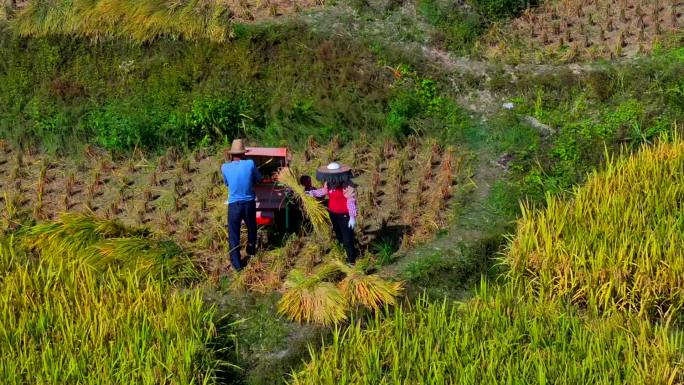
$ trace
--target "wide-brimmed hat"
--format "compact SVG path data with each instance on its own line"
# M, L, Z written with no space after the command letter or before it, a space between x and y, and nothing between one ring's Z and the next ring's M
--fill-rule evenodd
M352 171L349 166L338 164L340 163L333 162L326 166L322 166L317 169L316 174L316 179L323 182L326 182L333 185L351 185L352 183L351 179L353 178Z
M234 139L232 142L231 148L229 152L229 154L234 155L242 155L246 153L246 150L243 141L243 139Z
M351 171L351 168L348 166L340 164L336 162L332 162L325 166L322 166L317 169L317 173L326 174L338 174L347 173Z

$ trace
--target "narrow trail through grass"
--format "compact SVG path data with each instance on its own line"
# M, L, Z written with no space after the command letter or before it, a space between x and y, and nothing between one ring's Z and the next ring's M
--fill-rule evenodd
M411 280L417 278L418 283L411 288L417 293L424 290L437 296L445 294L451 297L460 298L469 294L471 287L477 283L481 274L487 274L493 258L498 250L498 245L490 245L492 234L496 234L510 222L510 218L503 218L491 205L492 187L504 175L504 169L496 164L497 155L483 145L473 150L469 183L458 187L464 191L463 198L456 203L452 209L457 212L451 225L433 240L398 254L396 262L381 269L383 275L405 277Z

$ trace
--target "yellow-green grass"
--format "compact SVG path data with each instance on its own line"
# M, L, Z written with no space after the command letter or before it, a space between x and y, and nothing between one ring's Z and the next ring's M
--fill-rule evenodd
M643 316L668 319L677 314L684 304L684 142L658 144L652 148L644 148L629 158L609 161L604 170L591 176L586 184L575 191L571 199L548 197L546 210L534 212L525 206L505 261L510 268L510 278L526 283L542 296L561 298L595 311L632 311Z
M290 385L359 385L364 384L411 385L547 384L682 384L682 352L684 336L665 327L655 326L645 320L618 313L600 319L586 319L573 310L565 308L556 302L531 300L510 285L492 288L483 285L476 299L461 304L431 303L422 298L409 308L398 308L384 316L377 316L362 328L360 322L336 331L331 342L320 352L312 352L311 359L302 370L291 375Z
M11 236L0 240L0 384L208 384L214 382L214 373L219 364L208 347L216 332L212 321L214 310L205 306L199 290L182 290L174 284L190 269L168 244L148 238L144 231L126 229L118 223L87 217L69 216L58 222L34 227L17 237Z

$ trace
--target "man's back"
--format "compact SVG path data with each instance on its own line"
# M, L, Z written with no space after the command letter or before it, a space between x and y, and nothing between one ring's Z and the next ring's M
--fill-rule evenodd
M221 169L225 183L228 187L229 191L229 203L245 201L251 201L255 199L253 188L253 183L261 179L261 177L252 159L248 159L229 162L222 165Z

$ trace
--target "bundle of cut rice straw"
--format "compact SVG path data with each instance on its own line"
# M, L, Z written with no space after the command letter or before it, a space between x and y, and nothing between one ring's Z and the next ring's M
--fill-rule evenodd
M325 236L329 233L330 223L326 208L316 199L306 194L304 187L300 184L298 179L289 167L284 167L278 172L277 180L291 190L296 200L300 202L300 205L304 214L311 222L315 233L321 236Z

